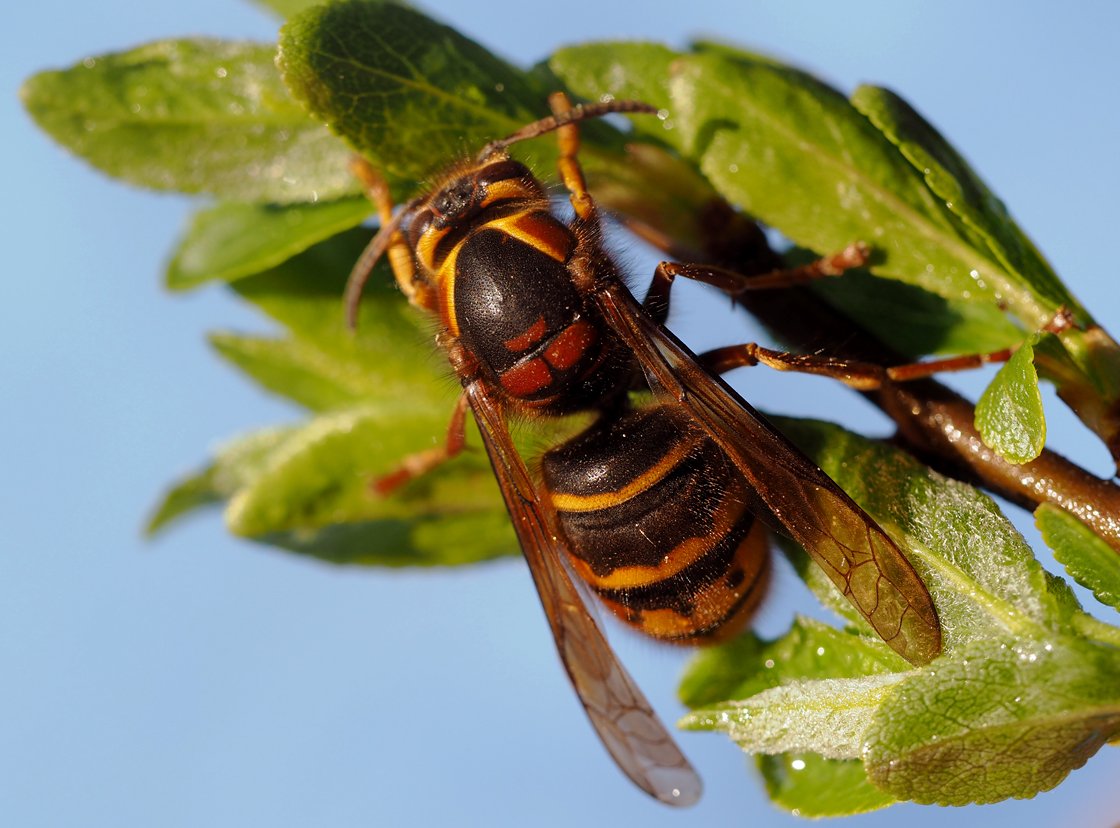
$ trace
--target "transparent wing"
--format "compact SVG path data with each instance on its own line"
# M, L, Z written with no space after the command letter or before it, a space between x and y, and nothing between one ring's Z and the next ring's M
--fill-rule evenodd
M720 378L700 367L694 355L677 338L644 313L627 290L619 284L601 289L596 296L604 315L640 361L652 390L666 401L683 406L736 463L767 510L794 540L801 544L888 645L913 664L926 664L940 653L941 634L935 608L924 585L895 542L820 469L768 423Z
M702 787L700 779L609 646L581 598L561 556L564 542L552 509L542 504L525 466L512 443L501 410L480 383L474 383L465 390L539 594L562 661L592 725L618 766L635 784L657 799L671 805L690 805L699 799Z

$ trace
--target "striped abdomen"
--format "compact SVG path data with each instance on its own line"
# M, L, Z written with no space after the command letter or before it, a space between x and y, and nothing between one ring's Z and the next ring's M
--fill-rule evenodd
M745 480L718 446L669 407L654 407L602 422L542 457L542 475L570 545L573 568L620 618L655 638L673 641L710 640L737 630L758 604L764 591L769 562L766 532L747 507L750 496Z

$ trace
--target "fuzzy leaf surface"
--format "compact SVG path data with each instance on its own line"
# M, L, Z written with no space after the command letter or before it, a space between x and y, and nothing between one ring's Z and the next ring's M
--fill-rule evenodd
M944 649L947 654L967 642L990 640L993 636L1014 633L1029 638L1066 628L1072 609L1064 592L1056 589L1022 537L988 496L970 487L937 474L897 449L858 436L833 425L817 421L774 418L781 428L899 543L934 598L942 626ZM798 565L803 577L829 604L861 629L863 619L847 610L845 603L806 562Z
M275 46L201 38L158 41L129 51L88 58L70 69L39 73L26 82L21 92L24 104L39 126L66 148L108 174L134 184L155 189L208 194L233 201L285 203L331 199L358 191L348 168L350 151L321 125L313 122L285 90L274 63Z
M865 760L870 779L897 798L946 805L993 802L1008 798L1026 798L1054 787L1120 731L1120 659L1113 648L1056 635L1049 640L1025 641L1018 637L969 642L951 657L935 663L901 686L879 709L867 733L868 749Z
M288 439L291 430L283 428L264 429L228 442L216 451L214 460L198 471L185 476L172 485L164 494L154 509L145 527L145 533L150 536L158 534L169 526L201 508L219 504L231 497L243 486L256 477L269 456Z

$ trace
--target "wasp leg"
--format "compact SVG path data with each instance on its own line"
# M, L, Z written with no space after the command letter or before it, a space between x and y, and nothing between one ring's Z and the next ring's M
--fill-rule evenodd
M595 203L587 189L585 177L577 157L580 147L580 134L575 122L565 124L557 129L559 150L558 169L563 185L570 191L570 200L577 216L583 222L597 229L599 222L598 213ZM557 92L549 96L549 104L555 116L560 116L574 107L565 93Z
M842 382L855 390L864 391L875 390L890 382L905 382L929 377L936 374L970 370L989 364L1007 361L1015 350L1011 348L991 352L965 355L887 367L870 362L832 357L821 354L800 354L773 350L753 343L716 348L698 355L700 362L712 373L722 374L739 367L749 367L762 364L777 370L825 376Z
M373 481L371 486L378 496L389 496L406 484L426 474L461 453L466 447L465 425L468 399L465 394L460 396L452 415L444 444L409 455L402 460L397 468Z
M399 216L393 217L394 205L388 185L378 170L363 158L355 158L349 167L362 184L366 195L376 208L381 227L355 264L347 283L345 302L348 321L354 326L362 290L377 260L384 254L388 259L397 284L411 303L427 310L434 310L436 299L430 288L416 278L416 270L411 251L399 227Z
M796 268L780 269L754 276L747 276L737 271L715 265L669 262L661 262L656 269L645 304L658 308L662 305L668 306L668 295L671 284L678 275L710 285L735 298L748 291L782 289L800 286L824 278L842 275L847 271L865 265L870 257L870 249L863 242L856 242L836 253Z
M963 355L886 367L871 362L833 357L821 354L798 354L773 350L753 343L716 348L698 356L702 365L713 373L722 374L739 367L748 367L760 364L779 370L826 376L840 381L856 390L865 391L877 390L886 384L927 378L937 374L976 369L987 364L1006 362L1017 349L1007 348L991 352ZM1072 325L1072 318L1066 310L1060 310L1042 330L1051 333L1059 333Z

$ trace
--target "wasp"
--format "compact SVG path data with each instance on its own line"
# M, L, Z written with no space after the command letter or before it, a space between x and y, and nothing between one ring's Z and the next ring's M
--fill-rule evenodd
M437 338L463 388L445 444L404 459L399 469L376 482L384 494L462 451L467 410L475 420L568 675L596 732L618 765L643 790L667 804L688 805L701 795L700 779L613 652L581 596L573 572L622 620L661 640L699 642L716 640L739 627L762 597L768 574L767 523L799 542L890 646L915 664L929 662L940 650L940 626L929 594L898 546L859 506L722 380L718 373L746 357L701 360L663 325L672 276L688 271L660 266L644 306L633 297L604 246L601 219L578 162L578 122L612 113L653 113L652 106L621 100L572 107L560 92L550 100L554 113L484 147L473 160L453 168L435 188L396 211L387 188L370 167L359 165L382 225L353 269L345 296L350 322L355 323L362 287L377 260L386 256L402 293L439 322ZM508 427L512 417L565 414L592 411L597 419L586 431L543 454L536 477L515 446ZM575 213L567 222L554 213L545 186L507 151L511 145L550 132L559 136L559 174ZM634 407L631 390L651 391L654 402Z

